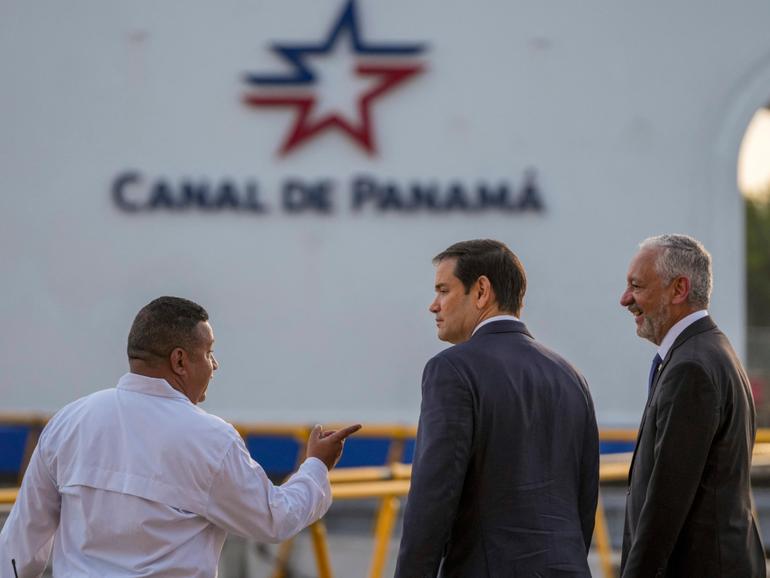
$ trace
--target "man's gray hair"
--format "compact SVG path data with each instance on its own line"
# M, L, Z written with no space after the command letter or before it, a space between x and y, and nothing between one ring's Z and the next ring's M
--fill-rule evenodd
M688 298L690 304L699 308L707 308L710 300L712 285L712 277L711 256L699 241L690 236L678 234L665 234L645 239L640 245L640 249L660 249L656 262L657 273L666 284L670 283L673 279L680 276L687 277L690 282L690 292Z

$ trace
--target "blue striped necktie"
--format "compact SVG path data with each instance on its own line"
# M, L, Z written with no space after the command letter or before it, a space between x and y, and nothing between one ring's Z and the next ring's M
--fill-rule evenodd
M651 365L648 382L648 396L651 392L652 386L657 372L662 362L660 355L656 353Z

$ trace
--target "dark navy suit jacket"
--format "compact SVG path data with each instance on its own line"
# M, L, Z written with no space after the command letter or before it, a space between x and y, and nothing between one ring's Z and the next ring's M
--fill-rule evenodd
M404 515L404 527L395 578L445 578L591 577L586 558L593 531L598 491L598 433L592 401L585 380L565 359L535 341L522 322L505 320L484 324L467 342L445 349L426 364L423 377L421 409L411 487Z

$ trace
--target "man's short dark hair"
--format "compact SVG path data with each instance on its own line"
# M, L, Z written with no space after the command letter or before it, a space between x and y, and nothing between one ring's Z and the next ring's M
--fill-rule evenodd
M502 242L488 239L457 242L434 257L433 263L437 264L447 259L456 259L454 274L462 282L467 294L475 282L483 275L489 279L495 294L499 308L502 311L520 315L526 289L526 273L518 257Z
M127 351L129 359L139 359L147 361L151 358L165 358L177 347L189 349L196 345L199 338L196 330L199 323L208 321L208 312L200 305L184 298L164 296L154 300L142 308L135 318L129 333Z

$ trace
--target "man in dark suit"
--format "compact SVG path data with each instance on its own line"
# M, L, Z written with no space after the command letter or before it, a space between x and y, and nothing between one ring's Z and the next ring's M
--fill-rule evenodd
M410 492L404 516L404 526L396 573L396 578L444 578L590 577L587 556L594 525L598 488L598 435L593 405L585 379L565 360L534 340L519 318L526 286L525 272L518 258L503 243L487 240L459 242L436 256L435 298L429 309L435 315L440 339L455 344L432 358L425 367L422 384L422 402Z
M707 313L711 289L711 257L698 241L685 235L664 235L644 240L628 271L628 284L620 303L635 316L638 335L659 346L650 371L648 402L643 415L630 471L621 567L622 578L748 578L765 577L764 552L751 511L750 465L755 432L755 410L747 376L732 346Z

